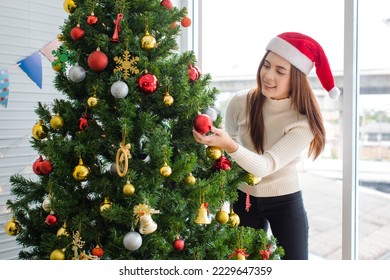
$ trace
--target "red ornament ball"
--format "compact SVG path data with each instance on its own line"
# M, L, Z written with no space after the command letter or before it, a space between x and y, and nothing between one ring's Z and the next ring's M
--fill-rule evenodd
M93 248L91 254L92 252L92 255L99 257L99 258L103 256L104 255L104 251L103 248L98 245L95 245L97 246Z
M158 86L158 81L156 77L152 74L148 73L139 77L138 82L139 89L145 94L153 94L156 90Z
M108 63L108 58L106 54L98 49L90 54L88 58L88 64L91 69L97 72L101 72L102 71L107 67Z
M160 5L165 7L169 10L171 10L173 6L172 2L169 0L162 0L160 3Z
M179 251L183 250L185 246L185 242L181 239L179 238L175 238L177 239L173 241L172 245L174 249Z
M231 166L231 164L230 160L226 157L222 156L222 157L218 159L215 161L213 166L214 170L230 170Z
M188 16L184 16L181 21L181 25L184 27L189 27L191 24L191 20Z
M49 214L46 218L45 222L50 226L57 224L57 217L53 214Z
M93 26L97 24L98 23L98 19L92 12L91 15L87 17L87 23L91 26Z
M189 65L188 68L188 74L190 82L194 82L200 78L201 74L201 72L199 68L195 65Z
M83 38L84 38L85 34L84 30L81 28L79 24L76 27L72 28L71 32L70 33L71 38L75 41L77 41Z
M33 172L38 175L42 175L43 174L41 170L41 165L43 161L43 159L41 155L34 163L33 166Z
M46 175L52 172L52 168L53 169L51 161L47 159L46 159L42 161L40 165L40 170L42 174Z
M208 133L211 129L213 125L213 122L210 116L206 114L200 114L196 116L193 121L193 126L195 130L199 133L204 134Z

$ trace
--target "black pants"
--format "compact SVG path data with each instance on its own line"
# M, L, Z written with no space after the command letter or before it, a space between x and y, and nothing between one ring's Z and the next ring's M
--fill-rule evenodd
M285 250L284 260L308 260L308 224L307 215L304 206L301 191L295 193L282 196L272 197L250 197L251 206L248 213L245 209L246 194L242 191L238 191L238 199L233 208L235 213L239 215L240 219L240 225L252 227L258 229L262 228L267 232L269 224L273 236L277 239L278 244Z

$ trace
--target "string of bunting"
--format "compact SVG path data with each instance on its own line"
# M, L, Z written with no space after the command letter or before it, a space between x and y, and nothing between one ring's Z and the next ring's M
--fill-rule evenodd
M7 108L8 103L8 99L10 92L9 88L10 84L9 72L18 67L20 67L37 86L42 89L42 65L41 54L45 56L50 62L53 62L55 58L51 52L55 50L62 44L58 39L56 39L45 45L40 50L35 52L29 56L19 61L14 65L7 69L0 69L0 105Z

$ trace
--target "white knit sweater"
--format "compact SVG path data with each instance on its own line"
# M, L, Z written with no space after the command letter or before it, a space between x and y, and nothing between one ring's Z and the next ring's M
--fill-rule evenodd
M306 116L299 114L297 110L292 107L290 98L279 100L275 100L267 98L263 108L263 112L265 125L264 154L258 154L255 150L253 143L250 137L250 132L247 126L247 99L248 91L241 91L231 98L227 106L224 121L224 127L227 133L239 144L238 149L234 152L229 154L233 160L245 170L257 177L263 178L256 186L250 186L244 183L239 186L240 190L247 192L256 197L266 197L279 196L293 193L300 190L300 186L296 169L296 165L304 151L306 151L313 138Z

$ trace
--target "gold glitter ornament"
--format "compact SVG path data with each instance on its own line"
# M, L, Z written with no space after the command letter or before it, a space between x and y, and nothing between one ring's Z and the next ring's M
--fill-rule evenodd
M167 91L163 97L163 102L165 106L170 106L174 103L174 99Z
M122 190L124 195L127 196L132 196L135 192L135 188L133 184L132 185L128 179L125 185L124 185Z
M51 127L54 129L58 129L62 128L62 127L64 124L64 120L59 114L58 112L56 115L51 118L50 123Z
M225 211L222 209L220 209L216 214L215 219L218 223L222 224L226 224L229 220L229 213Z
M223 151L221 147L213 146L208 146L206 149L206 151L207 157L212 159L216 160L222 157L223 153Z
M52 252L50 255L50 260L65 260L65 249L57 249L53 251Z
M185 180L186 184L191 186L195 185L196 181L196 179L192 174L191 172L190 174L186 176Z

